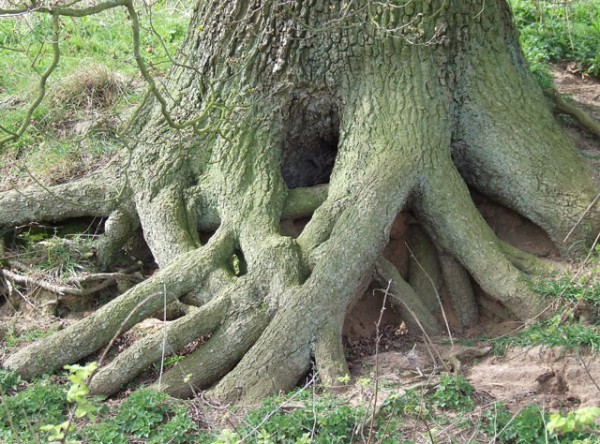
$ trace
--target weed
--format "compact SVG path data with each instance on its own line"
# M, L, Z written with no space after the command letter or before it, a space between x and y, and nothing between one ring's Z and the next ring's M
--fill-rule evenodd
M565 442L573 443L596 442L592 431L587 428L592 427L599 414L597 408L581 409L578 414L574 413L564 416L557 414L550 415L540 407L536 405L531 405L512 415L504 405L497 403L494 407L485 411L484 415L483 427L489 436L495 438L496 442L503 444L546 444L550 442L560 443Z
M600 432L600 425L598 422L600 419L600 407L585 407L564 415L557 413L552 414L548 423L547 428L550 433L567 434L577 432Z
M254 431L253 435L259 442L280 443L300 443L304 442L325 443L343 443L350 442L355 428L360 422L364 414L363 408L347 406L343 401L332 396L326 396L312 397L309 392L306 396L299 396L299 401L294 403L293 407L279 409L284 400L279 396L272 397L265 400L260 408L250 411L246 419L246 428L237 431L243 436ZM311 437L313 441L306 441Z
M576 279L568 275L549 279L539 279L532 284L533 290L537 292L545 299L560 309L555 315L542 321L535 322L514 336L500 338L492 340L495 354L503 355L507 348L513 345L520 346L541 345L556 346L571 349L581 348L595 352L600 351L600 330L598 326L600 319L600 281L596 270L592 268L589 272Z
M441 375L439 383L434 393L432 394L431 399L436 406L443 409L466 411L472 410L474 406L472 396L474 393L474 388L463 376Z
M67 403L65 387L48 378L44 378L11 396L3 396L3 400L0 406L0 442L7 443L37 442L40 436L45 438L48 434L39 430L42 425L62 423L67 420Z
M93 238L89 236L76 236L71 239L67 239L56 236L47 237L42 233L35 233L33 234L23 233L18 236L17 240L21 242L23 248L17 254L26 256L31 267L38 270L42 271L46 274L53 275L57 277L67 277L83 271L90 271L94 269L95 265L91 259L93 255ZM31 241L39 238L43 239L33 243Z
M598 50L600 43L600 0L571 0L567 1L557 0L546 1L524 0L510 0L517 26L520 30L521 42L524 52L533 70L542 80L542 87L548 79L546 66L548 62L572 62L579 71L597 76L600 74L600 54Z
M5 349L9 349L14 348L21 345L25 343L32 342L44 338L57 331L59 327L58 324L56 324L45 330L35 329L28 330L20 334L15 332L14 328L9 327L6 337L1 341Z
M202 437L183 403L170 398L165 394L146 389L137 390L122 404L118 412L114 412L94 398L88 398L86 380L93 367L70 366L70 385L57 384L56 379L44 378L15 393L10 394L20 383L18 376L4 370L0 374L2 385L2 401L0 405L0 442L7 444L29 442L54 442L66 439L65 434L76 442L125 444L133 441L157 444L168 442L177 444L196 443ZM69 406L74 407L71 415ZM89 423L95 419L97 423Z
M7 369L0 369L0 393L5 393L10 392L16 390L19 385L22 381L19 375L14 372Z

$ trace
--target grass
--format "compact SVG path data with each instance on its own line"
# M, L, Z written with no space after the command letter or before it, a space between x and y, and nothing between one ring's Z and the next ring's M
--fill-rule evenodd
M495 402L490 404L483 402L465 378L442 374L434 386L425 385L420 389L389 391L377 412L372 430L369 418L372 410L365 411L366 402L350 402L346 397L320 393L320 388L309 384L288 394L269 397L259 406L247 410L225 409L198 401L180 401L149 389L138 389L123 400L106 403L88 396L86 410L94 412L95 421L84 417L73 421L74 428L67 437L75 442L124 444L131 442L158 443L169 442L174 443L229 444L245 442L261 444L356 443L369 442L386 444L428 442L531 444L571 442L594 443L599 431L595 423L599 415L599 409L582 409L566 415L552 414L534 404L513 413L501 403ZM3 443L46 442L48 425L65 423L72 408L66 397L71 387L65 375L41 378L32 383L24 383L18 376L6 370L0 370L0 439ZM227 423L208 420L211 410L221 418L227 418Z
M600 8L600 0L510 0L516 23L520 31L520 42L531 69L538 79L543 88L552 88L552 79L548 68L549 63L565 62L570 64L572 69L581 73L598 77L600 73Z
M82 18L61 17L61 61L49 81L46 99L35 111L28 131L16 142L0 148L1 177L0 189L31 183L30 174L45 183L55 183L94 167L102 157L115 152L120 148L116 135L132 110L141 100L143 88L132 53L132 36L130 24L125 11L121 8ZM0 125L12 131L17 130L23 121L27 110L37 93L40 73L48 66L52 57L50 16L43 14L28 14L10 19L0 19ZM174 55L185 34L189 12L182 2L157 2L149 12L142 11L141 49L152 74L158 78L163 77L171 63L166 51Z
M507 348L513 346L523 347L537 345L575 349L596 353L600 352L600 248L597 247L589 265L576 276L569 274L552 278L538 279L531 283L533 290L540 294L550 305L553 309L553 315L546 319L536 321L513 336L493 339L494 349L497 354L504 354Z

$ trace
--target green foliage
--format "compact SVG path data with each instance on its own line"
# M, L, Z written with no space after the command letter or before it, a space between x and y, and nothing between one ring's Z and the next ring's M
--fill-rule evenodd
M405 416L425 414L426 415L430 413L426 406L424 401L424 397L415 390L409 389L403 395L393 394L388 397L385 402L382 410L387 416L394 415L401 415Z
M44 439L48 436L48 432L40 432L41 426L51 424L60 424L67 421L67 411L66 388L62 385L57 384L49 378L45 378L11 396L3 396L2 403L0 407L0 442L8 444L13 443L36 442L41 435Z
M7 349L14 348L24 343L33 341L41 339L48 336L54 332L60 327L57 323L46 330L28 330L18 335L13 328L9 328L6 336L0 343L4 347Z
M111 444L126 444L132 442L142 442L150 444L159 444L167 442L178 444L202 442L196 425L182 402L171 399L167 395L146 389L137 390L122 404L118 412L114 412L100 403L98 399L88 397L87 379L94 370L95 362L86 366L69 366L69 385L57 384L55 380L44 378L11 395L6 389L13 391L20 380L12 373L3 370L0 376L3 382L2 399L0 406L0 441L4 444L38 442L60 442L68 433L67 442L77 442ZM69 410L74 413L69 420Z
M19 233L17 240L21 247L17 254L27 257L28 263L31 267L40 270L57 277L66 277L84 271L90 271L95 269L95 265L92 259L94 253L92 236L72 236L68 239L56 236L51 236L43 232L35 231Z
M6 369L0 369L0 393L5 393L16 390L19 385L22 381L19 375L13 371Z
M484 412L484 418L483 425L484 429L489 436L495 438L494 442L502 443L521 444L526 444L546 443L545 436L545 424L542 412L538 406L532 405L524 409L513 416L503 404L497 403L491 408Z
M598 77L600 73L600 27L600 0L549 0L545 1L533 0L511 0L515 21L520 31L520 40L526 57L530 64L532 71L537 75L542 87L552 87L551 79L548 73L547 64L551 62L560 62L565 61L575 63L578 69L583 73L588 73Z
M431 398L435 405L442 409L459 410L472 410L474 406L472 396L475 392L474 388L463 376L441 375L439 383Z
M572 412L565 416L558 414L550 415L537 405L531 405L514 414L510 413L503 404L499 403L492 408L485 411L483 426L488 436L495 437L497 443L505 444L546 444L550 442L555 443L589 443L596 442L593 434L591 433L596 421L600 415L600 409L596 408L581 409L576 412Z
M582 348L595 352L600 351L600 280L598 270L592 267L590 271L577 279L567 275L557 278L536 280L533 284L533 289L554 305L560 307L560 311L548 319L534 323L514 336L501 338L493 340L495 354L502 354L512 345L522 346L537 345L559 346L568 349Z
M577 432L600 432L600 427L599 423L600 419L600 407L585 407L564 415L557 413L550 415L550 419L547 425L547 428L550 433L567 434Z
M295 399L293 408L283 405L285 399L280 396L271 397L265 400L260 408L250 411L246 419L246 426L241 430L237 431L239 435L243 436L254 431L252 442L265 443L287 443L300 444L309 442L316 443L346 443L351 441L353 430L360 422L364 415L362 408L348 406L343 401L332 396L321 396L312 398L311 394L307 392L306 395L302 394ZM227 442L223 436L219 436L222 442Z
M95 443L112 443L117 444L130 442L130 437L148 443L159 444L165 442L180 444L196 442L197 436L197 425L193 422L188 413L185 405L170 398L166 394L147 389L139 389L130 395L122 405L116 417L108 419L101 423L88 426L79 433L84 442Z
M98 366L96 362L90 362L86 366L74 365L68 365L63 367L70 372L68 378L71 384L67 393L67 401L75 406L75 418L79 419L85 417L87 417L93 421L95 421L95 416L93 412L97 409L88 399L89 391L87 384L88 378L94 373Z
M115 8L96 15L78 18L61 17L61 61L47 84L46 98L34 112L31 126L21 138L10 146L0 149L1 175L27 182L29 178L23 167L45 181L63 180L79 171L95 164L100 156L115 151L120 145L115 135L133 109L141 100L143 86L137 77L138 69L133 56L131 23L124 8ZM28 109L37 94L40 73L48 66L52 58L51 43L51 17L47 14L28 14L0 20L0 125L14 132L20 127ZM140 3L140 50L151 74L156 77L163 77L172 64L168 54L175 54L185 35L190 11L185 2L163 2L154 5L150 11ZM6 135L0 130L0 137Z

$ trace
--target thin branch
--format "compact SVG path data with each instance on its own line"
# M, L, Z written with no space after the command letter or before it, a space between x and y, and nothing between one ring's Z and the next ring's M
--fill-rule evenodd
M163 334L161 352L161 360L159 374L158 385L158 389L160 392L162 381L162 377L164 368L164 364L166 352L167 340L167 321L166 317L167 313L167 296L166 285L163 281L162 285L163 303Z
M9 135L0 139L0 147L9 142L13 141L21 137L27 129L30 126L33 114L40 104L46 95L47 81L58 65L60 60L60 46L59 42L60 34L60 19L58 14L54 13L52 19L53 35L51 44L53 57L50 65L40 77L38 95L28 109L26 114L18 130L14 133L9 132Z
M40 5L32 7L27 7L16 9L0 9L0 18L8 18L33 13L35 12L46 13L59 16L72 17L78 17L78 18L97 14L106 10L121 6L125 6L128 0L110 0L108 1L91 6L82 8L73 8L61 6L44 6Z
M379 384L379 347L381 339L380 328L384 312L392 281L390 280L386 289L384 292L384 296L378 319L376 323L376 331L375 354L375 366L374 383L373 406L373 412L371 415L369 433L368 435L367 444L370 444L373 436L375 418L377 415L377 403Z
M125 326L131 318L146 302L152 298L161 294L162 293L152 293L146 297L135 306L121 324L119 328L106 347L100 357L98 361L98 369L102 366L107 354L112 347L117 338L121 335ZM90 378L93 376L91 374Z
M576 228L582 221L585 217L591 210L592 208L600 198L600 192L592 201L585 210L575 224L564 238L563 242L566 242L568 238L569 238Z

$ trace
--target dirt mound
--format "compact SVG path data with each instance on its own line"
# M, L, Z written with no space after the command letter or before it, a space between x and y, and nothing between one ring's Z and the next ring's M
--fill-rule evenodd
M382 352L378 357L370 356L350 360L353 379L373 378L376 365L380 381L402 388L435 382L440 371L451 370L463 373L479 394L489 401L500 401L510 409L516 411L535 403L548 410L570 409L580 407L600 405L600 358L556 347L544 347L512 348L502 357L490 355L491 347L475 347L436 345L433 349L420 342L403 341L395 350Z
M582 407L600 405L600 357L594 356L582 355L575 351L566 351L562 349L537 346L525 349L517 348L509 350L504 357L488 357L467 371L467 377L477 390L487 392L495 398L502 401L509 406L520 407L533 403L552 409L557 409L577 405Z

